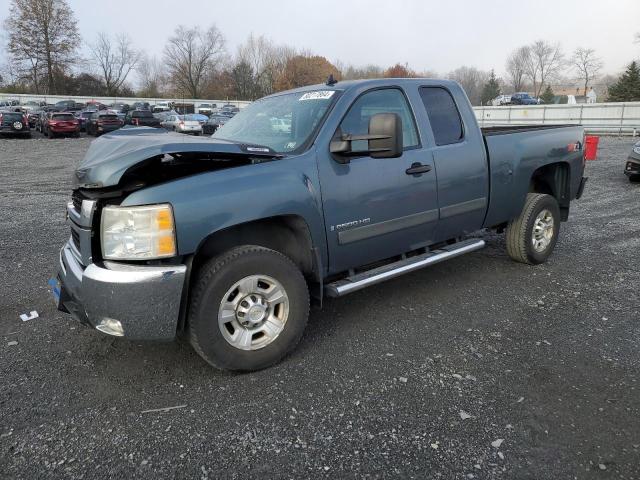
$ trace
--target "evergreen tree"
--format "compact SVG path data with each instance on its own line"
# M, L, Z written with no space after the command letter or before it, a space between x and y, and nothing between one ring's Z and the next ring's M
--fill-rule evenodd
M494 70L491 70L489 78L486 84L484 85L481 96L481 105L487 105L493 99L501 94L500 86L495 74Z
M555 96L554 92L552 90L549 84L548 83L545 89L540 98L545 104L549 104L553 103Z
M636 61L632 61L617 82L609 87L608 96L608 101L613 102L640 101L640 68Z

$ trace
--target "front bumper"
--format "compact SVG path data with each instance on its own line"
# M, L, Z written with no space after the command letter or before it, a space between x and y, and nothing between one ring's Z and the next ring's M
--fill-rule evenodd
M92 263L85 268L78 259L74 244L69 242L60 250L60 263L56 285L52 287L59 310L69 313L77 319L107 334L141 340L170 340L175 337L179 318L182 295L185 282L187 267L183 265L169 266L152 266L124 264L106 261L100 265Z
M635 156L630 156L627 161L625 167L624 173L628 176L635 175L640 175L640 157L636 158Z

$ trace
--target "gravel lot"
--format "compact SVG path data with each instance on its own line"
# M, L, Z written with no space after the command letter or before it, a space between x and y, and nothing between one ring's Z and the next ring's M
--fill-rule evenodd
M640 478L640 301L640 221L640 185L629 183L622 170L632 139L602 138L599 160L588 165L589 182L583 199L573 205L570 222L563 224L555 254L546 265L531 267L514 263L505 254L504 235L488 235L486 249L327 303L324 309L312 311L309 326L298 349L282 363L265 371L242 375L221 373L209 367L185 343L153 344L114 339L84 328L54 308L46 283L56 270L58 251L68 236L63 207L70 194L70 175L92 139L38 139L0 139L0 337L0 478L323 478L503 478L507 479ZM18 316L35 309L41 317L24 323ZM182 408L144 413L148 410L178 406Z

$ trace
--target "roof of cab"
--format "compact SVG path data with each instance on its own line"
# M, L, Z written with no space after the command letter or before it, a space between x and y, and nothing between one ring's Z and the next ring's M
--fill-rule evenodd
M418 78L381 78L369 79L349 80L337 81L334 85L320 84L316 84L279 92L275 93L270 96L275 96L289 93L304 92L308 91L325 90L346 91L354 88L369 87L373 88L381 86L388 86L392 85L401 86L435 84L446 86L454 86L458 84L455 81L420 77Z

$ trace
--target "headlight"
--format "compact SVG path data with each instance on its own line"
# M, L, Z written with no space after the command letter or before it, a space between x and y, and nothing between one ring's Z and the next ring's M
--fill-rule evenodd
M633 147L633 152L639 155L640 155L640 145Z
M164 258L175 256L177 252L172 207L168 204L146 206L126 207L109 206L102 209L101 230L101 241L103 258L119 260L140 260Z

